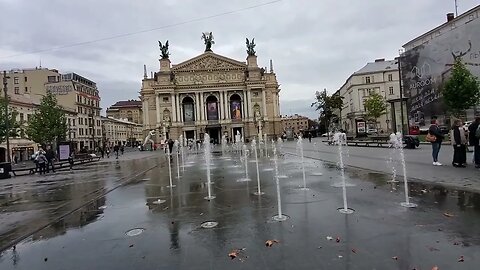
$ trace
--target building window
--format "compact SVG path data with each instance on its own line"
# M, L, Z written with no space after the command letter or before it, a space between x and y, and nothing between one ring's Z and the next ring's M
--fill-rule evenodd
M28 93L28 87L25 87L25 93Z
M259 94L258 91L254 91L253 94L254 97L258 97Z
M75 119L72 119L72 126L75 126L75 121L76 123Z
M20 94L19 91L19 87L14 87L14 90L15 94Z
M167 97L163 97L163 101L164 103L168 103L169 102L169 98Z
M23 124L24 120L24 113L21 113L19 114L20 118L20 124Z
M392 95L394 94L394 87L390 86L392 87L389 87L389 94Z
M365 83L367 84L371 83L371 81L370 77L365 77Z
M388 81L393 81L393 76L394 75L390 74L388 76Z
M48 76L47 79L49 83L57 82L56 81L56 76Z
M19 84L19 78L18 77L14 77L14 84Z
M28 81L27 77L24 77L24 81L27 82Z

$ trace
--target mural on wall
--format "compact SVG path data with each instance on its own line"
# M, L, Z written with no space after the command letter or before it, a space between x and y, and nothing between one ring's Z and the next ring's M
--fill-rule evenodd
M231 101L230 105L231 109L231 118L234 119L241 119L241 102L239 101Z
M448 80L454 63L456 59L461 59L466 66L475 76L480 77L480 19L476 19L466 24L459 25L454 29L434 38L427 43L406 52L401 59L401 65L402 79L405 96L408 98L407 103L409 125L429 126L431 117L435 115L439 117L441 124L445 124L446 108L443 103L441 92L442 85Z
M208 102L207 105L207 114L208 120L218 120L218 110L217 103L215 102Z

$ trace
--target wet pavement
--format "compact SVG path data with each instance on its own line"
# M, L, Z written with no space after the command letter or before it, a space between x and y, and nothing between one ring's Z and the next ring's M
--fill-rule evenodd
M191 154L187 157L185 170L179 179L173 178L176 188L167 188L169 182L165 159L160 157L128 161L130 165L100 168L77 184L66 187L52 185L51 190L36 191L22 199L19 204L6 207L25 207L37 212L38 219L30 220L31 224L54 221L50 226L35 232L16 245L3 251L0 257L0 269L427 269L437 266L441 269L476 269L480 263L480 194L449 190L442 187L415 183L410 184L411 201L419 205L410 210L399 205L405 200L402 185L386 183L392 177L387 174L351 168L346 169L347 182L356 185L347 188L349 206L356 211L349 216L336 211L343 205L341 188L331 187L340 181L339 171L334 164L305 158L307 192L298 188L303 185L300 158L289 156L279 162L280 173L289 175L288 179L280 179L283 213L291 218L283 222L274 222L270 219L277 214L277 201L272 159L261 157L259 165L263 196L252 195L257 190L255 164L248 162L250 182L236 182L246 175L237 156L221 157L218 153L214 155L212 173L214 200L204 200L207 193L205 162L202 155ZM207 230L199 226L206 221L218 221L218 226ZM62 205L63 199L72 196L79 199L69 201L68 206ZM172 174L176 176L175 162L172 166ZM166 202L157 205L158 198Z

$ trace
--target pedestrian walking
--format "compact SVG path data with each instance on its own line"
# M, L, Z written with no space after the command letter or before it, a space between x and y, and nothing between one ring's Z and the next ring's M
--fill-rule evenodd
M311 143L312 138L312 134L309 132L308 131L307 136L309 140L309 143Z
M119 146L117 145L114 146L114 150L116 157L116 159L118 159L119 153Z
M432 149L433 165L436 166L442 166L442 164L438 162L438 157L442 142L444 138L444 136L438 126L438 121L436 116L432 116L431 125L429 128L428 133L426 140L432 144Z
M466 167L466 146L467 142L465 134L465 130L462 127L462 121L457 119L458 120L455 120L450 133L452 146L454 147L454 154L452 164L455 167L462 167L462 168Z
M74 152L72 151L69 156L68 160L70 168L70 172L71 171L73 170L74 160Z
M101 154L102 160L104 158L105 154L105 147L101 147L100 150L101 150Z
M46 172L46 166L47 162L48 162L44 152L43 151L39 151L39 153L37 159L38 164L39 168L40 175L45 174Z
M171 139L169 139L168 142L168 147L170 156L170 160L173 161L173 154L172 156L173 151L174 141Z
M106 151L107 157L108 159L110 156L110 147L107 147Z
M121 155L125 154L124 153L124 145L121 145L120 148Z
M477 116L472 124L468 127L469 135L469 144L474 147L474 163L476 168L480 168L480 116Z
M50 172L50 168L51 166L52 172L55 172L54 164L55 158L55 153L51 147L52 146L48 146L47 148L47 152L46 152L45 156L47 160L46 168L46 172L48 173Z

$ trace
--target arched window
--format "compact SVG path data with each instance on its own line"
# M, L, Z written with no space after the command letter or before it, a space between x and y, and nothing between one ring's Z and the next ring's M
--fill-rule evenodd
M207 105L207 120L217 120L219 119L218 112L218 100L215 96L211 95L212 96L207 97L206 101Z
M183 121L186 122L195 122L194 101L191 97L186 97L182 100L183 112Z
M233 94L230 98L230 105L231 119L238 120L242 118L242 104L240 96L237 94Z

